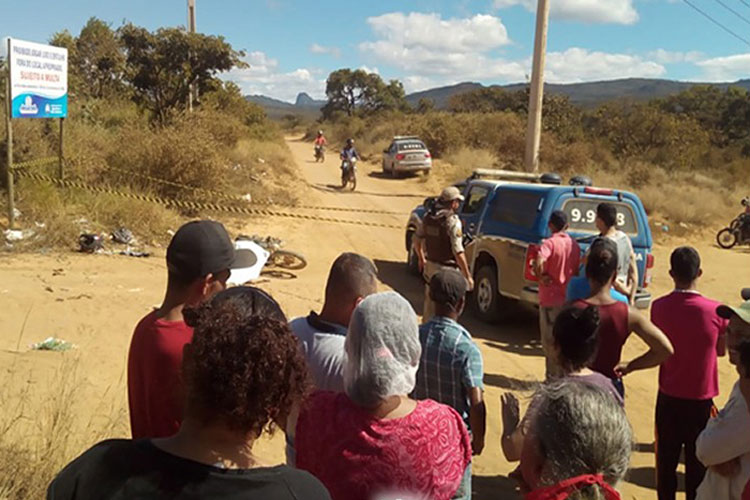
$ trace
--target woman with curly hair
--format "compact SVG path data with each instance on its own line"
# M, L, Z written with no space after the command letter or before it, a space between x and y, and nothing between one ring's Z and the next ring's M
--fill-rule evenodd
M184 312L186 322L195 329L192 342L186 345L183 360L183 374L186 390L184 418L177 434L168 438L136 440L108 440L96 445L68 465L51 484L48 490L48 499L170 498L275 499L292 500L297 499L326 500L331 499L322 484L310 474L285 466L267 467L252 452L254 442L265 432L272 432L275 422L285 419L291 407L300 401L307 388L307 370L296 341L278 304L267 294L257 288L239 287L219 293L209 302Z
M345 393L317 392L302 406L296 425L296 466L313 474L328 488L334 500L354 500L409 499L450 500L456 492L471 458L470 439L462 418L453 408L431 400L415 401L407 396L414 390L421 353L416 315L408 301L394 291L369 296L360 303L353 313L345 343L347 357L344 367Z

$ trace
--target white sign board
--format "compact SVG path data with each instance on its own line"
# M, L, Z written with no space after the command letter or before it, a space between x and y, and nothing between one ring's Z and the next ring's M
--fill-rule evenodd
M68 61L68 53L67 49L9 38L9 53L12 113L12 118L62 118L67 116L67 109L68 87L67 83Z

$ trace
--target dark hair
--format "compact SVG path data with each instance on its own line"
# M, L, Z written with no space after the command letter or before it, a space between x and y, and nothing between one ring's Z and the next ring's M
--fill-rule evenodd
M750 341L745 340L740 343L737 348L739 355L740 361L739 365L743 368L744 372L741 376L744 377L750 377Z
M671 253L670 260L671 270L675 279L685 283L689 283L695 280L699 275L701 263L700 256L696 249L688 246L684 246L676 249Z
M596 211L597 215L604 223L607 227L611 227L616 226L617 220L617 208L612 204L607 202L598 204Z
M186 412L204 422L220 421L233 430L260 434L265 430L272 431L274 419L289 411L294 403L303 397L308 387L307 368L296 339L289 328L285 316L274 299L260 289L249 287L237 287L219 293L209 301L195 308L187 308L184 312L186 323L194 328L194 332L189 355L183 359L183 375L186 387Z
M597 238L591 245L586 265L586 277L591 280L600 285L605 285L616 273L618 269L618 256L616 244L610 238Z
M577 371L584 367L592 360L596 353L598 345L598 331L600 319L598 308L594 306L589 306L584 309L572 306L565 309L558 314L553 327L553 335L556 343L559 347L561 358L561 364L573 371Z
M371 260L358 254L348 252L340 255L334 262L329 273L325 293L326 301L349 301L375 293L376 289L377 269Z

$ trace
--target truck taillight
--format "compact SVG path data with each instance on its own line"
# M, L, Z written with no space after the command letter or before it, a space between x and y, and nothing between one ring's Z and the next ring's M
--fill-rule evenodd
M643 287L646 288L652 281L652 270L655 264L655 260L653 255L649 253L646 257L646 269L644 278L643 283Z
M395 156L395 159L398 161L404 160L405 156L404 154L400 154L400 153Z
M539 246L531 243L528 247L526 254L525 267L524 278L528 281L538 281L538 276L537 276L534 268L536 259L538 255L540 248Z

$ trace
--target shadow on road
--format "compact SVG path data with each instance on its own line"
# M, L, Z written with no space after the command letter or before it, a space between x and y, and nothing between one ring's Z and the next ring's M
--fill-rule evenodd
M364 195L381 197L396 198L407 198L424 199L424 194L400 193L381 193L356 190L352 194ZM329 193L332 192L341 192L341 188L340 185L324 184L317 184L308 183L309 187L316 190Z
M534 313L524 308L519 307L513 314L511 318L496 325L490 325L474 317L469 307L460 320L474 338L484 339L487 346L508 352L528 356L543 356L539 340L538 322ZM422 314L424 298L424 287L420 277L409 274L405 262L374 260L379 272L378 278L385 284L405 297L411 304L417 314ZM466 298L471 302L471 297Z
M529 392L535 391L540 386L541 382L533 380L524 380L506 376L501 374L495 374L485 373L483 381L484 380L485 384L503 389L512 391Z
M497 475L499 476L472 476L472 498L475 500L489 500L522 498L517 491L517 485L516 481L506 476Z
M656 490L656 473L654 467L634 467L636 468L631 468L625 478L625 481L643 487ZM685 492L684 486L685 482L684 473L678 470L677 475L677 492Z

